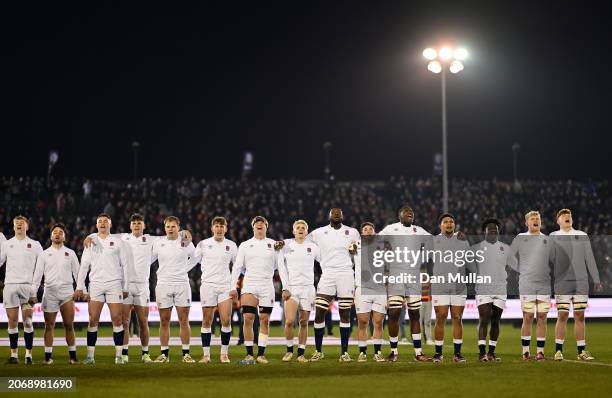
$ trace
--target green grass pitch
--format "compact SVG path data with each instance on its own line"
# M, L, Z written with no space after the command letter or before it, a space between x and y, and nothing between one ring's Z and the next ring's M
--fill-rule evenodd
M605 397L612 389L612 325L610 321L587 323L587 348L597 359L592 363L577 363L573 326L570 321L564 352L567 358L573 361L554 362L554 321L549 323L546 352L548 361L524 363L520 358L520 331L509 323L503 323L496 353L503 359L501 363L481 363L477 362L476 323L466 321L464 335L464 353L468 363L455 365L451 360L452 352L449 324L447 327L444 364L417 363L412 360L412 345L400 345L400 361L396 363L375 363L371 361L372 347L368 347L369 361L365 363L338 363L339 346L324 347L326 358L320 363L282 363L281 358L285 351L283 346L269 346L265 355L271 362L267 365L241 365L237 362L245 355L244 346L230 346L231 364L218 364L219 347L212 347L212 362L208 364L185 364L180 361L180 347L171 347L171 364L139 364L140 347L131 347L129 365L113 365L114 347L97 347L95 366L67 365L67 353L65 347L56 347L54 351L55 364L51 366L42 365L43 347L35 347L34 358L36 363L31 366L0 365L0 376L55 376L76 377L77 393L53 393L52 396L75 395L90 397L171 397L185 396L212 397L244 397L248 396L285 397L375 397L410 396L471 397L478 396L499 398L527 396L538 397ZM23 396L34 397L48 393L2 393L8 396ZM197 361L201 356L201 347L191 346L191 354ZM349 351L355 360L359 349L352 345ZM78 347L79 360L85 357L85 347ZM151 346L151 356L159 355L159 347ZM272 335L281 335L281 327L274 327ZM433 347L425 346L425 354L433 355ZM102 328L100 335L110 335L110 328ZM193 325L192 332L195 336L200 330ZM532 339L532 352L535 352L535 338ZM307 347L307 354L311 354L314 347ZM386 355L389 351L388 345L382 348ZM9 348L1 347L7 356Z

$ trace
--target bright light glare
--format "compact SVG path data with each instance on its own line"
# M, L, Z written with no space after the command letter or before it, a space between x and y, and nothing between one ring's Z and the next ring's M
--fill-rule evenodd
M461 61L465 60L468 56L468 52L467 51L465 48L457 48L454 52L453 57L454 55L454 58Z
M426 48L422 53L424 57L425 58L431 61L437 58L437 52L435 49L431 48Z
M453 53L452 49L448 47L444 47L439 50L438 54L441 60L448 60L452 57Z
M442 70L442 66L440 63L440 62L434 60L429 62L427 68L430 71L436 74L440 73Z
M449 68L450 72L454 74L458 73L464 69L464 67L462 63L460 61L456 60L452 62Z

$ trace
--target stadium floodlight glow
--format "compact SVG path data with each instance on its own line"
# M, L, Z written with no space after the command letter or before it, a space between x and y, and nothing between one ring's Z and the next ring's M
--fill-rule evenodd
M428 60L432 61L436 59L438 54L436 50L432 48L426 48L423 52L423 57L427 59Z
M462 62L456 60L452 62L449 68L449 71L454 74L458 73L464 69Z
M453 55L453 51L451 48L447 47L443 47L438 51L438 55L441 60L445 61L451 59Z
M468 55L468 53L466 49L464 48L458 48L454 50L453 54L453 58L460 61L467 59Z
M434 60L429 62L427 68L430 71L436 74L442 72L442 66L440 63L440 62Z

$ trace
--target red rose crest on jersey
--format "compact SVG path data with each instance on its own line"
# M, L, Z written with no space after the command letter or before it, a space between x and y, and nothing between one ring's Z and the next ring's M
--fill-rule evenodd
M269 243L267 244L268 248L271 248L273 246Z
M349 230L345 230L345 235L349 235Z
M144 236L142 236L142 242L146 242L146 237Z
M226 251L229 251L230 249L230 248L227 244L225 247Z
M504 252L502 251L504 251L504 247L502 246L500 246L500 251Z
M28 250L29 249L32 247L31 243L28 243L27 246Z
M112 240L110 243L110 246L114 246L114 242Z
M68 257L69 255L69 253L67 252L65 252L65 257Z
M310 247L308 247L307 250L308 253L312 253L310 252L312 251Z
M417 233L415 232L417 232L417 228L415 227L413 227L413 232Z

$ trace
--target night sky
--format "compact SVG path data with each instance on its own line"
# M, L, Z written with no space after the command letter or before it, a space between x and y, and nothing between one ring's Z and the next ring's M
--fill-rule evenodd
M322 143L332 142L332 173L341 180L386 179L392 175L431 176L434 152L441 149L440 76L428 72L421 52L426 46L461 45L471 52L464 71L448 78L449 173L451 177L512 178L512 143L521 143L519 176L539 179L608 178L611 136L612 75L611 12L601 3L542 1L506 2L329 2L220 2L200 3L170 2L163 4L121 2L115 7L88 1L66 5L61 2L21 3L2 10L3 60L2 175L45 175L49 149L61 152L55 175L103 178L130 178L132 174L132 141L140 141L140 176L239 177L244 150L254 151L256 176L268 177L322 178L324 169Z

